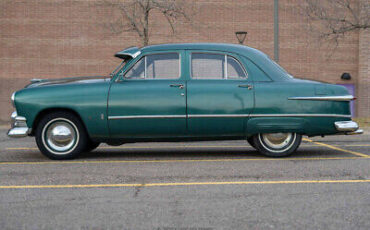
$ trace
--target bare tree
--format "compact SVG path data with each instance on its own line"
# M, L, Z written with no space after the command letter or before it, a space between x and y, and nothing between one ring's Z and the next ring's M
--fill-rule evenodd
M370 25L370 0L360 5L359 1L349 0L305 0L306 4L304 7L304 12L310 21L312 30L318 33L321 39L334 41L337 47L339 39L343 37L348 33L352 31L365 30L369 29Z
M175 24L177 20L192 21L190 16L193 12L193 8L190 5L189 1L183 0L102 0L97 4L104 7L108 7L112 10L111 21L106 25L113 33L118 34L129 31L135 31L141 39L143 45L145 46L149 44L150 34L150 19L151 14L156 12L164 16L174 35L175 31Z

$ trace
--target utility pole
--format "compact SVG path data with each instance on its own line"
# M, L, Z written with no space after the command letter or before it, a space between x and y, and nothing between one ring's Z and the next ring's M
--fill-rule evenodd
M279 2L278 0L274 0L274 59L278 64L279 60L279 13Z

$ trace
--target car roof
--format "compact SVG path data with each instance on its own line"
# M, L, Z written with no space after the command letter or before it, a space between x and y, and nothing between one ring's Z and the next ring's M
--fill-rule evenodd
M263 54L262 52L256 49L243 45L224 43L174 43L172 44L164 44L152 45L141 48L142 53L143 52L159 51L172 50L201 50L218 51L229 52L242 53L246 53Z
M170 44L162 44L146 46L141 48L135 47L129 47L121 51L116 53L115 56L123 59L130 58L135 58L142 53L152 52L159 51L184 50L196 50L213 51L230 52L240 54L253 59L259 57L265 58L268 56L262 52L258 50L244 45L224 43L174 43Z

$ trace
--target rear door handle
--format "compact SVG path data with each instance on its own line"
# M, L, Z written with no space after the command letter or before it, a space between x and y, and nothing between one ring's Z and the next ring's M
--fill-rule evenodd
M253 86L250 84L241 84L243 85L238 85L238 87L243 88L247 88L249 90L253 89Z
M173 87L177 87L181 89L185 88L184 87L184 85L182 84L171 84L168 86Z

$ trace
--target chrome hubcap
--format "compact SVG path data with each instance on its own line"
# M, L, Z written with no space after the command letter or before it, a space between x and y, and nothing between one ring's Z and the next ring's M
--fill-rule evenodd
M69 123L65 121L56 121L48 126L45 135L46 141L48 146L53 150L63 154L70 150L75 145L77 136L75 128Z
M263 141L269 148L276 149L282 149L284 148L290 144L293 137L292 133L268 133L266 134L261 134L262 136Z

